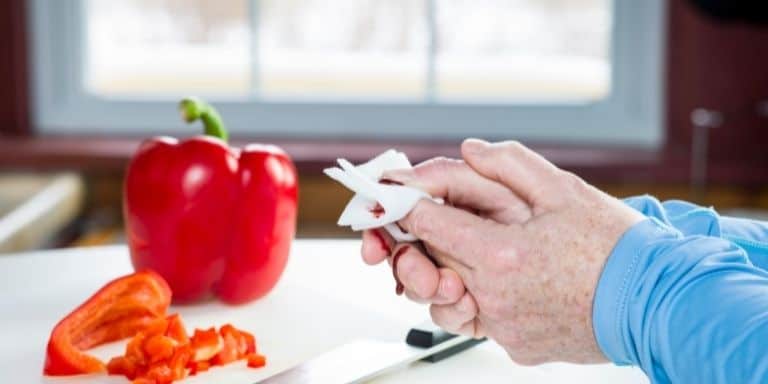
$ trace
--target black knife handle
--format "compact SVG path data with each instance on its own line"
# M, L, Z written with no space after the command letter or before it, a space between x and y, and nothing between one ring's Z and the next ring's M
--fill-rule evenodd
M406 339L406 343L412 346L422 348L429 348L453 338L457 335L446 332L431 322L425 322L411 329L408 333ZM447 349L424 358L421 360L424 361L434 363L454 355L486 340L485 337L481 339L471 339Z

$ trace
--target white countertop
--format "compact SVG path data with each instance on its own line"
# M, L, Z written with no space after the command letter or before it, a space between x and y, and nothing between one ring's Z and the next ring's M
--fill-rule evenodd
M387 266L371 267L364 265L359 255L360 242L351 240L298 240L294 244L287 270L275 290L259 301L246 305L233 307L214 302L171 308L170 312L180 312L188 328L218 325L228 322L254 333L258 341L258 347L268 358L268 366L262 369L249 369L240 364L217 368L181 382L190 384L207 382L249 384L342 344L360 338L373 338L385 340L403 340L408 329L429 317L427 308L394 295L394 282ZM67 379L42 377L46 342L54 324L108 281L132 271L125 246L114 246L37 252L12 255L0 255L0 383L126 383L125 378L100 375ZM442 383L449 382L518 383L648 383L639 369L606 365L582 366L558 363L534 367L521 367L510 361L503 350L492 342L487 342L436 364L419 362L399 371L378 378L375 383ZM122 342L95 349L94 353L106 359L122 352Z

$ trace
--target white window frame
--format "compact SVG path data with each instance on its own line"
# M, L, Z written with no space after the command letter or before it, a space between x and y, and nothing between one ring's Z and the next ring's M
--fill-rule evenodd
M557 142L588 143L656 148L664 141L662 112L665 9L663 0L613 0L613 13L611 91L604 99L593 102L570 102L498 104L436 101L429 98L417 101L331 102L259 100L257 96L237 98L203 95L219 107L232 134L266 137L334 138L446 139L467 136ZM82 0L31 0L29 12L33 70L33 119L38 132L60 134L121 134L134 135L163 134L190 135L189 128L180 123L174 101L167 99L156 100L100 97L86 92L82 76L84 38L84 8Z

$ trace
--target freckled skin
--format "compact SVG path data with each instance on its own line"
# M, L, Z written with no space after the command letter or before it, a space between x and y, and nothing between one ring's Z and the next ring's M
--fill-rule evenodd
M584 215L599 210L618 208L613 199L586 185L580 190L566 192L589 195L591 204L585 204L584 199L575 199L567 202L558 214L531 219L528 233L532 248L517 259L517 266L485 275L483 282L465 281L467 288L478 299L479 317L489 336L500 341L513 359L525 364L559 361L590 363L606 361L596 343L592 329L592 300L597 282L605 260L619 236L635 221L634 215L619 209L620 214L615 216L596 215L589 220L583 220ZM487 308L502 307L501 313L488 314L483 311ZM476 266L481 272L484 268L495 269L494 260L490 260L487 266ZM500 242L494 246L517 246ZM573 223L585 222L583 226L573 226ZM514 329L514 336L506 335Z
M463 144L462 151L466 163L443 159L429 161L406 173L384 174L388 178L421 188L433 195L461 203L461 211L424 200L399 224L422 240L425 250L424 257L430 257L438 266L456 270L476 311L469 316L461 310L458 300L453 305L433 302L430 312L435 322L447 329L475 336L486 335L500 344L516 362L527 365L555 361L593 363L606 361L595 340L592 324L592 302L599 277L606 259L621 235L634 224L642 220L642 216L616 199L596 189L574 175L561 170L518 143L483 144L481 149L470 152ZM419 271L410 271L411 278L419 276ZM467 174L467 164L476 175ZM409 289L411 282L404 280L405 289Z

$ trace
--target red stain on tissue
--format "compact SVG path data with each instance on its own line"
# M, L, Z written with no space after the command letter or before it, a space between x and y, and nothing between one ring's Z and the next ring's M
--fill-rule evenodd
M382 216L385 212L385 211L382 206L378 203L376 203L376 204L373 208L369 209L369 212L371 212L375 218L378 218Z

